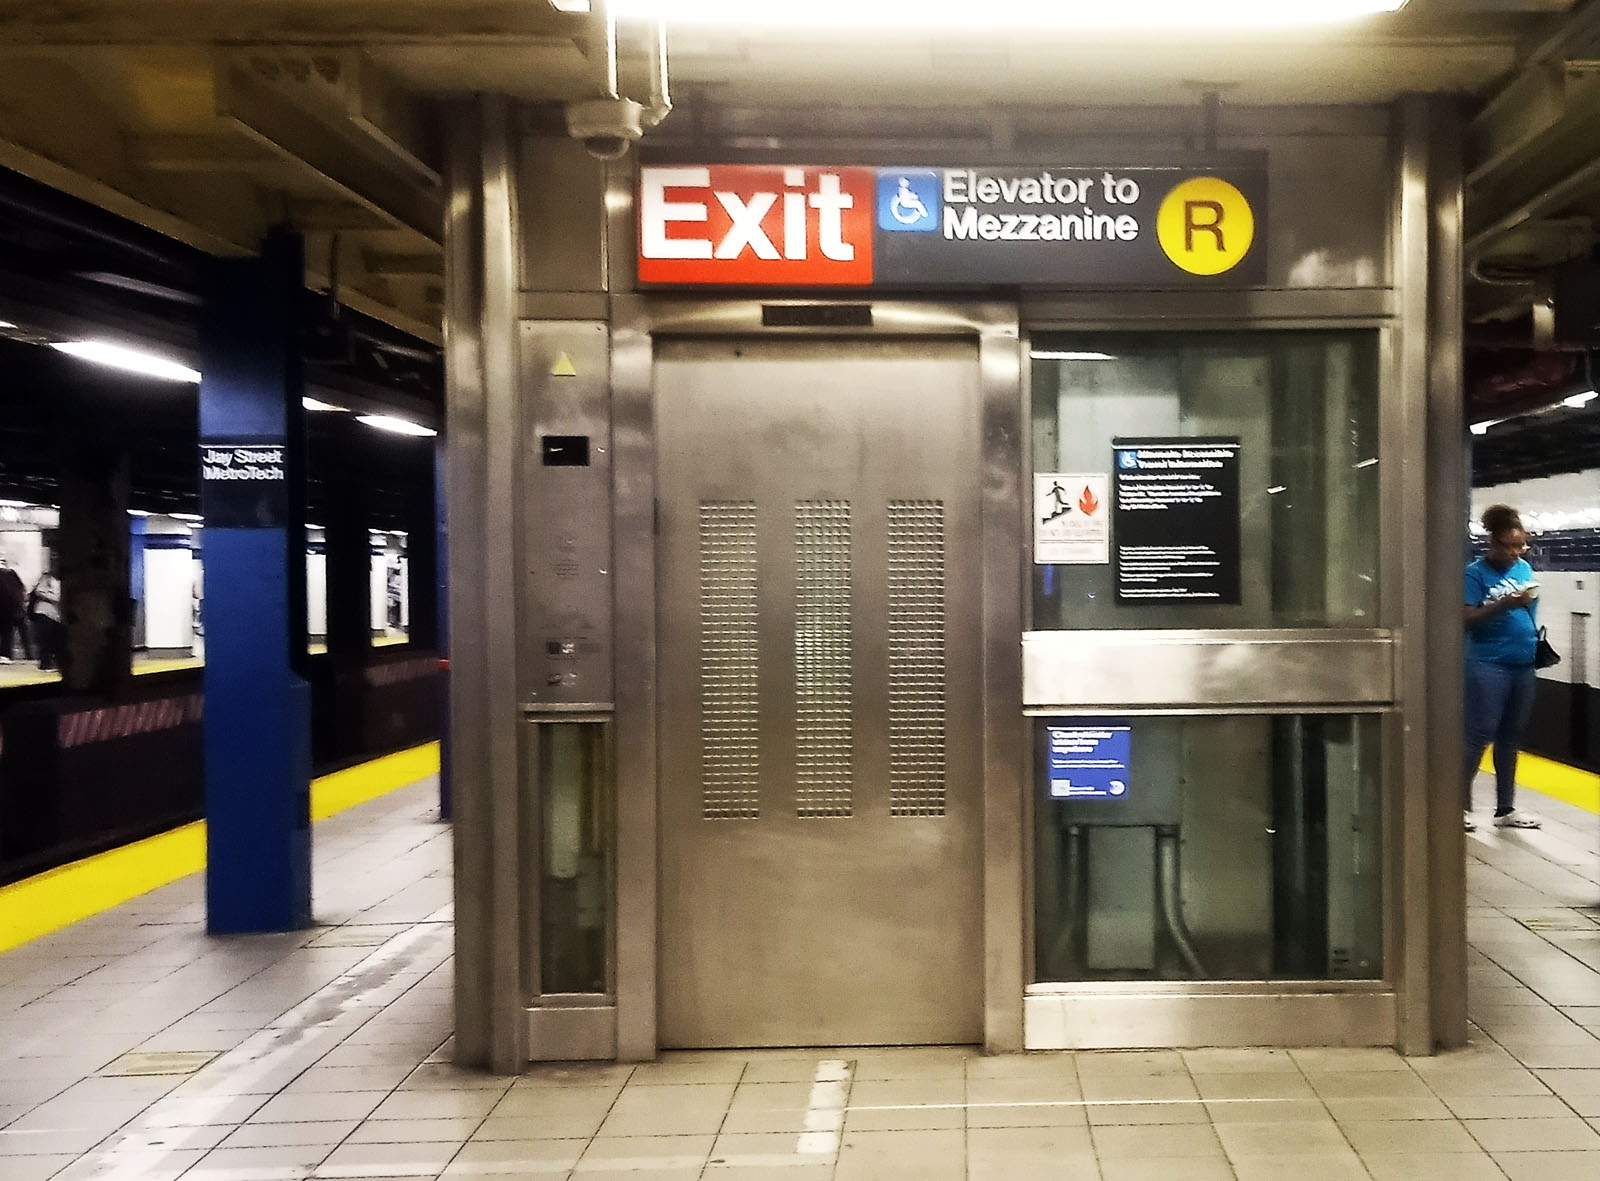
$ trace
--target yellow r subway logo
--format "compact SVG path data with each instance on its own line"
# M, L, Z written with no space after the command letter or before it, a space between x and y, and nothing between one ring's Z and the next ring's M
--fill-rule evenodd
M1255 219L1250 204L1241 191L1226 181L1210 176L1193 178L1180 183L1163 201L1157 215L1157 235L1164 252L1173 263L1190 274L1209 276L1223 274L1238 265L1248 254L1255 237Z

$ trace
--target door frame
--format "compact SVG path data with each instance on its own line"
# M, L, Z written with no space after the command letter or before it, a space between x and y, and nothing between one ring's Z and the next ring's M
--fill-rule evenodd
M657 1051L659 907L658 714L656 627L654 340L659 337L709 336L868 337L960 337L977 341L980 435L981 631L983 1038L989 1053L1022 1048L1023 944L1023 787L1027 768L1024 718L1021 712L1021 648L1025 510L1022 488L1022 362L1016 305L906 302L874 299L703 299L618 295L612 301L612 412L615 586L628 590L616 603L617 928L617 1052L620 1060L649 1060ZM815 327L788 324L805 318L824 322Z

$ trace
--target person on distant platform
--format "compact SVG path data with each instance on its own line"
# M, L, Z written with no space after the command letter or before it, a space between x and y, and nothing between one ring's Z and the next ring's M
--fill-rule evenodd
M41 671L58 670L63 666L65 630L62 622L60 606L60 581L48 565L30 594L30 621Z
M24 638L24 649L27 653L25 621L26 590L20 575L11 567L7 558L0 555L0 663L11 664L14 637L20 635Z
M1465 745L1463 775L1464 826L1468 832L1476 828L1471 812L1471 788L1486 748L1492 745L1496 784L1495 827L1537 830L1542 821L1515 808L1516 771L1520 742L1535 700L1538 586L1531 566L1523 557L1528 540L1517 510L1500 503L1486 509L1481 520L1489 538L1485 553L1466 567L1464 595L1465 651L1464 684Z

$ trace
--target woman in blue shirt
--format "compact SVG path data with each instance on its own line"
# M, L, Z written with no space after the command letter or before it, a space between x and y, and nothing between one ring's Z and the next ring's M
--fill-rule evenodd
M1464 772L1464 825L1469 832L1476 828L1470 812L1471 787L1486 748L1492 744L1496 783L1495 826L1526 829L1540 828L1540 820L1514 808L1518 748L1535 696L1536 604L1537 588L1532 567L1522 557L1528 541L1517 511L1504 504L1488 507L1481 520L1489 538L1485 554L1466 567L1464 595L1466 636L1464 682L1465 759Z

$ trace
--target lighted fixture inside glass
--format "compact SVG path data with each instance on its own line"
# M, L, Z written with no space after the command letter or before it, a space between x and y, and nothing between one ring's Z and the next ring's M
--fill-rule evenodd
M10 321L0 320L0 330L7 330L14 329L18 326Z
M169 381L199 384L202 375L196 370L171 359L126 346L103 341L88 340L84 341L52 342L52 347L70 356L120 370Z
M137 509L128 509L127 511L128 515L134 517L145 518L151 515L147 510Z
M1470 424L1469 428L1471 433L1476 436L1485 436L1495 420L1486 420Z
M1074 361L1111 361L1116 359L1113 355L1102 352L1086 351L1066 351L1041 350L1030 352L1030 357L1035 360Z
M1277 485L1279 486L1272 486L1267 489L1267 493L1270 495L1275 495L1287 491L1287 486Z
M435 436L438 432L429 427L398 417L387 415L363 415L358 417L358 421L365 425L398 434L422 437Z
M172 519L181 521L198 523L203 522L204 518L201 514L188 513L182 512L174 512L169 514Z
M303 396L302 405L305 410L317 412L347 412L345 407L325 402L311 396Z
M1563 405L1573 408L1581 408L1600 396L1600 392L1591 390L1572 395L1562 400Z
M1024 0L926 0L912 5L899 0L770 0L611 0L609 10L617 17L751 28L878 29L1075 30L1141 31L1180 29L1244 29L1321 25L1399 10L1407 0L1210 0L1202 5L1191 0Z
M1372 457L1359 462L1352 466L1356 469L1365 469L1377 465L1379 461L1376 457Z

